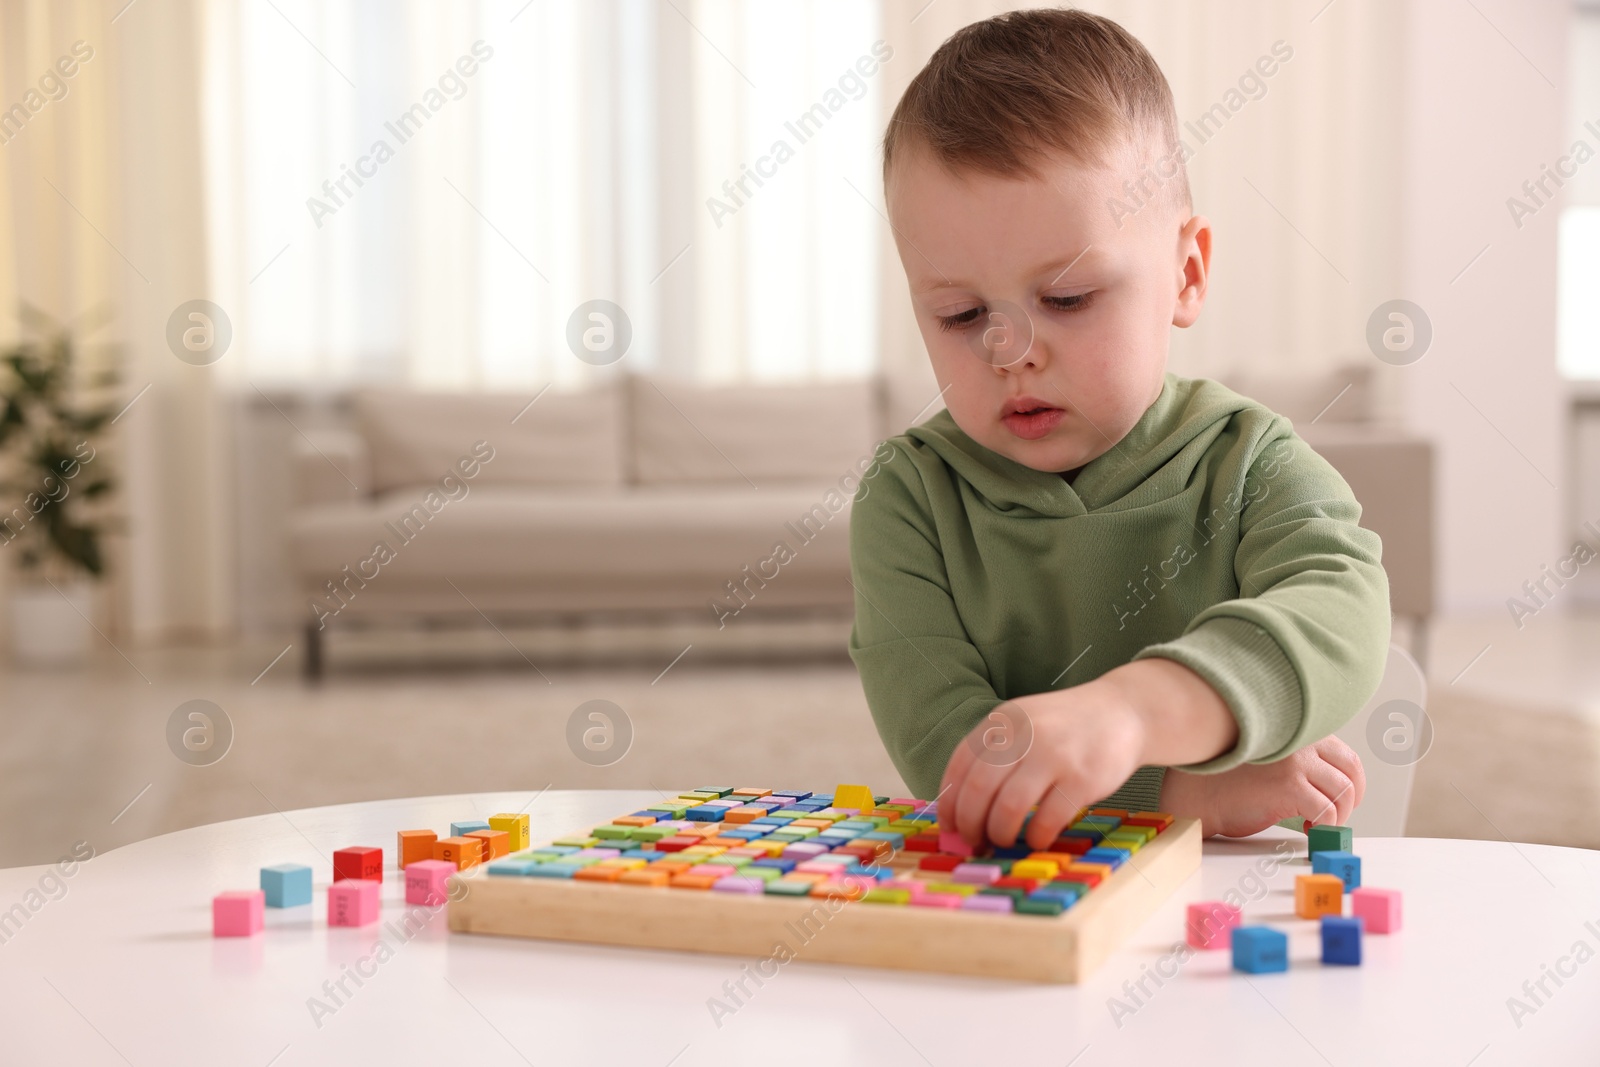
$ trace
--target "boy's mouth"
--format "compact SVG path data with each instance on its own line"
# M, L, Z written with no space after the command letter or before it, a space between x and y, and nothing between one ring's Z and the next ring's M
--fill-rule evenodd
M1058 425L1066 413L1063 409L1030 396L1021 396L1007 401L1002 408L1001 420L1014 435L1025 440L1035 440L1045 436Z

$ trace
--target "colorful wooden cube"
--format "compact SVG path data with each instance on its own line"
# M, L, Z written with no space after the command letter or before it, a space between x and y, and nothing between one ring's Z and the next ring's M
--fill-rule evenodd
M486 822L479 820L455 822L450 823L450 836L455 837L464 836L474 831L491 829L490 825Z
M279 908L309 904L312 900L312 868L294 863L260 868L260 887L265 896L265 906Z
M1288 970L1287 936L1282 932L1268 926L1237 926L1231 933L1232 963L1233 969L1254 974L1281 972Z
M454 864L440 860L427 859L416 861L405 868L405 898L408 903L435 907L445 904L448 898L447 878L458 869Z
M433 846L438 839L436 832L429 830L402 830L397 833L397 865L402 871L412 863L424 860L431 860L433 855Z
M374 847L349 847L333 852L333 881L357 879L381 882L383 878L382 849Z
M328 926L357 927L369 925L377 921L379 906L379 883L373 880L361 879L348 879L334 882L328 892Z
M1231 933L1243 923L1240 909L1219 901L1206 901L1190 904L1186 910L1186 939L1189 946L1200 949L1225 949L1231 947Z
M1399 890L1370 887L1360 887L1350 894L1352 915L1364 921L1364 932L1382 934L1396 933L1401 927L1402 897Z
M1322 951L1321 960L1326 964L1357 965L1361 964L1362 948L1363 920L1359 917L1347 917L1326 915L1321 918L1320 930Z
M483 861L482 851L483 842L480 838L466 837L452 837L435 842L433 859L455 864L458 870L477 865Z
M489 829L503 831L508 834L508 846L511 853L528 849L530 842L529 832L530 820L526 813L501 813L489 816Z
M877 807L873 795L868 787L861 785L838 785L831 802L832 806L840 808L854 808L861 812L867 812Z
M1353 833L1351 827L1336 825L1320 825L1311 827L1306 831L1309 853L1313 855L1321 851L1332 850L1351 852L1353 842Z
M244 891L226 891L213 897L213 937L248 937L260 932L264 924L265 893L262 889Z
M1328 914L1341 914L1344 883L1339 877L1329 874L1303 874L1295 877L1295 912L1301 918L1316 919Z
M499 830L485 829L470 832L462 836L481 840L483 844L482 855L486 861L509 855L509 833Z
M1349 852L1341 850L1322 850L1311 854L1313 873L1330 874L1340 878L1347 893L1361 886L1361 861L1359 857Z

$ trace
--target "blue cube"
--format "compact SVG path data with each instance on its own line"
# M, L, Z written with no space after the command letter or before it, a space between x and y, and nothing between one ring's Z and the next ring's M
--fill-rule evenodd
M751 866L760 867L768 867L776 869L786 874L792 871L797 865L797 861L793 860L774 857L765 857L753 861Z
M260 887L265 893L265 906L280 908L309 904L312 900L312 869L306 865L284 864L260 869Z
M450 837L459 837L471 832L490 830L488 822L478 821L466 821L464 822L451 822L450 827Z
M1288 970L1287 947L1287 937L1283 932L1264 926L1241 926L1233 929L1231 936L1232 950L1232 966L1237 970L1254 974L1281 972Z
M527 876L531 874L533 868L539 866L538 861L505 858L489 863L487 873L492 876Z
M1343 880L1345 892L1361 887L1361 861L1359 857L1350 852L1342 850L1323 850L1311 854L1313 873L1320 874L1332 874Z
M687 809L684 814L684 818L689 821L712 822L722 821L726 809L721 807L713 807L698 805Z
M1361 961L1364 920L1360 917L1347 917L1327 915L1321 918L1322 962L1326 964L1359 965Z
M1116 869L1132 855L1130 851L1112 847L1098 846L1089 849L1083 854L1082 862L1108 864Z

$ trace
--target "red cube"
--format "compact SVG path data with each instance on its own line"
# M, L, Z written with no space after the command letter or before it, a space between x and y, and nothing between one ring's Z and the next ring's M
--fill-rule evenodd
M961 857L942 852L928 855L922 858L918 864L919 869L946 872L952 871L966 861Z
M338 850L333 855L333 880L362 880L383 882L382 849L373 847L350 847Z

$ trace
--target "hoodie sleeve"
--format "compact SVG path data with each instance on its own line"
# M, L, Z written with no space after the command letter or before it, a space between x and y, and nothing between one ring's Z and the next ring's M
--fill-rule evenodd
M1362 509L1339 473L1277 417L1274 426L1235 490L1246 503L1240 513L1234 570L1240 596L1210 606L1196 615L1178 638L1146 647L1132 658L1160 656L1178 661L1200 674L1224 699L1238 722L1239 736L1234 748L1208 761L1178 768L1191 773L1218 773L1246 763L1271 763L1333 733L1351 719L1375 692L1385 667L1390 636L1389 594L1378 535L1358 525Z
M993 688L985 660L966 632L955 604L926 488L903 440L895 440L896 457L863 482L852 505L849 525L852 583L855 590L855 617L849 644L875 724L888 753L913 796L935 799L947 763L958 744L1002 701ZM1156 807L1162 777L1158 768L1142 768L1113 796L1148 810Z

